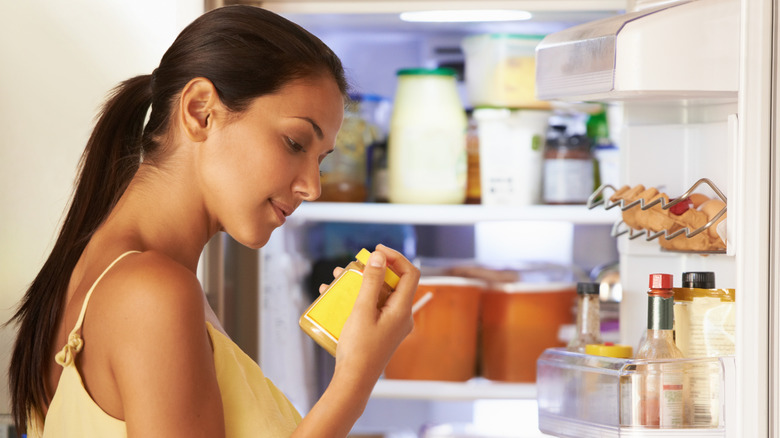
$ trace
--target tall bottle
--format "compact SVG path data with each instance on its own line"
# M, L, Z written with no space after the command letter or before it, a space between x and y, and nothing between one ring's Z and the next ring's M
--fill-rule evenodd
M639 412L641 416L641 424L647 426L657 426L663 428L675 428L682 427L684 423L684 368L673 362L655 361L661 359L678 359L684 356L675 344L673 328L674 315L673 310L674 301L672 288L673 278L671 274L651 274L649 278L647 331L645 340L637 352L636 359L651 360L646 364L638 365L637 369L641 384L639 391Z
M729 295L725 289L715 289L715 273L710 271L689 272L682 273L682 288L674 288L675 296L675 342L686 357L706 357L734 354L734 332L722 329L728 326L733 327L733 294ZM693 427L717 427L720 416L720 396L719 391L721 374L714 368L716 364L699 363L688 369L688 386L691 396L686 418Z
M600 308L599 293L600 285L597 283L587 283L579 282L577 286L578 301L576 327L576 335L567 346L567 350L585 353L587 344L601 344L602 340L600 330Z

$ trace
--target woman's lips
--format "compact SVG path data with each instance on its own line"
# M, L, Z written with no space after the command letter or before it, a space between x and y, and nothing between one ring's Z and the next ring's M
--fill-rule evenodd
M284 224L286 221L286 216L288 216L292 213L292 209L289 207L280 203L276 202L272 200L271 204L275 213L281 224Z

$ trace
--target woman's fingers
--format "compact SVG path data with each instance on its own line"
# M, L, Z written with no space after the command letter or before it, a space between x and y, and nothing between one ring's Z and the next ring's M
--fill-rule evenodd
M419 269L415 266L399 252L380 244L376 248L377 251L382 253L386 256L387 264L400 278L399 282L391 296L393 301L400 301L399 305L401 309L407 309L411 310L414 296L420 276Z
M334 279L339 277L343 272L344 268L340 267L336 267L333 271L333 275ZM325 283L319 285L319 294L323 294L327 289L330 285L328 284L323 284Z
M363 271L363 277L361 287L357 297L353 312L357 311L360 312L365 311L369 312L373 310L373 319L376 319L376 308L384 282L386 266L386 257L382 252L376 251L370 254L368 261Z

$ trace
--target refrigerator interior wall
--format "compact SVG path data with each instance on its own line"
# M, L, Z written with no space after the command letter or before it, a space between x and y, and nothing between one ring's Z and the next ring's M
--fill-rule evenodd
M724 103L719 99L714 102L676 102L647 104L626 102L621 141L621 161L622 181L631 186L641 184L647 187L654 187L669 195L670 199L678 197L701 178L708 178L728 197L732 190L734 172L733 159L736 147L731 116L737 112L737 101ZM675 275L675 285L680 285L680 274L685 271L715 271L717 287L736 288L736 265L734 256L726 254L687 254L662 251L657 241L647 241L642 237L633 240L621 235L618 239L621 263L621 276L624 290L621 312L621 321L638 321L633 324L621 324L621 339L636 348L645 328L642 322L646 320L646 295L648 274L659 272ZM713 198L717 195L705 185L695 191Z

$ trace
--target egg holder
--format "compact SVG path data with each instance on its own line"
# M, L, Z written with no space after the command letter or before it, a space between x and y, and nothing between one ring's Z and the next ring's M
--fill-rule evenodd
M600 186L587 200L588 210L603 204L605 211L619 206L622 211L637 207L646 210L660 203L665 211L686 199L702 184L709 186L712 190L723 202L727 204L727 198L719 188L710 180L706 178L701 178L682 194L670 202L666 202L662 196L648 203L642 198L627 203L624 199L609 203L609 196L604 195L607 190L618 191L614 186L607 184ZM666 240L670 240L682 234L689 238L693 237L706 230L718 221L728 211L725 205L715 216L702 226L691 231L687 226L673 232L666 230L656 231L641 229L637 230L628 226L621 219L612 226L611 237L617 237L626 233L631 241L645 235L647 242L663 236ZM726 249L721 250L701 251L674 251L679 252L713 253L718 254L725 253Z

